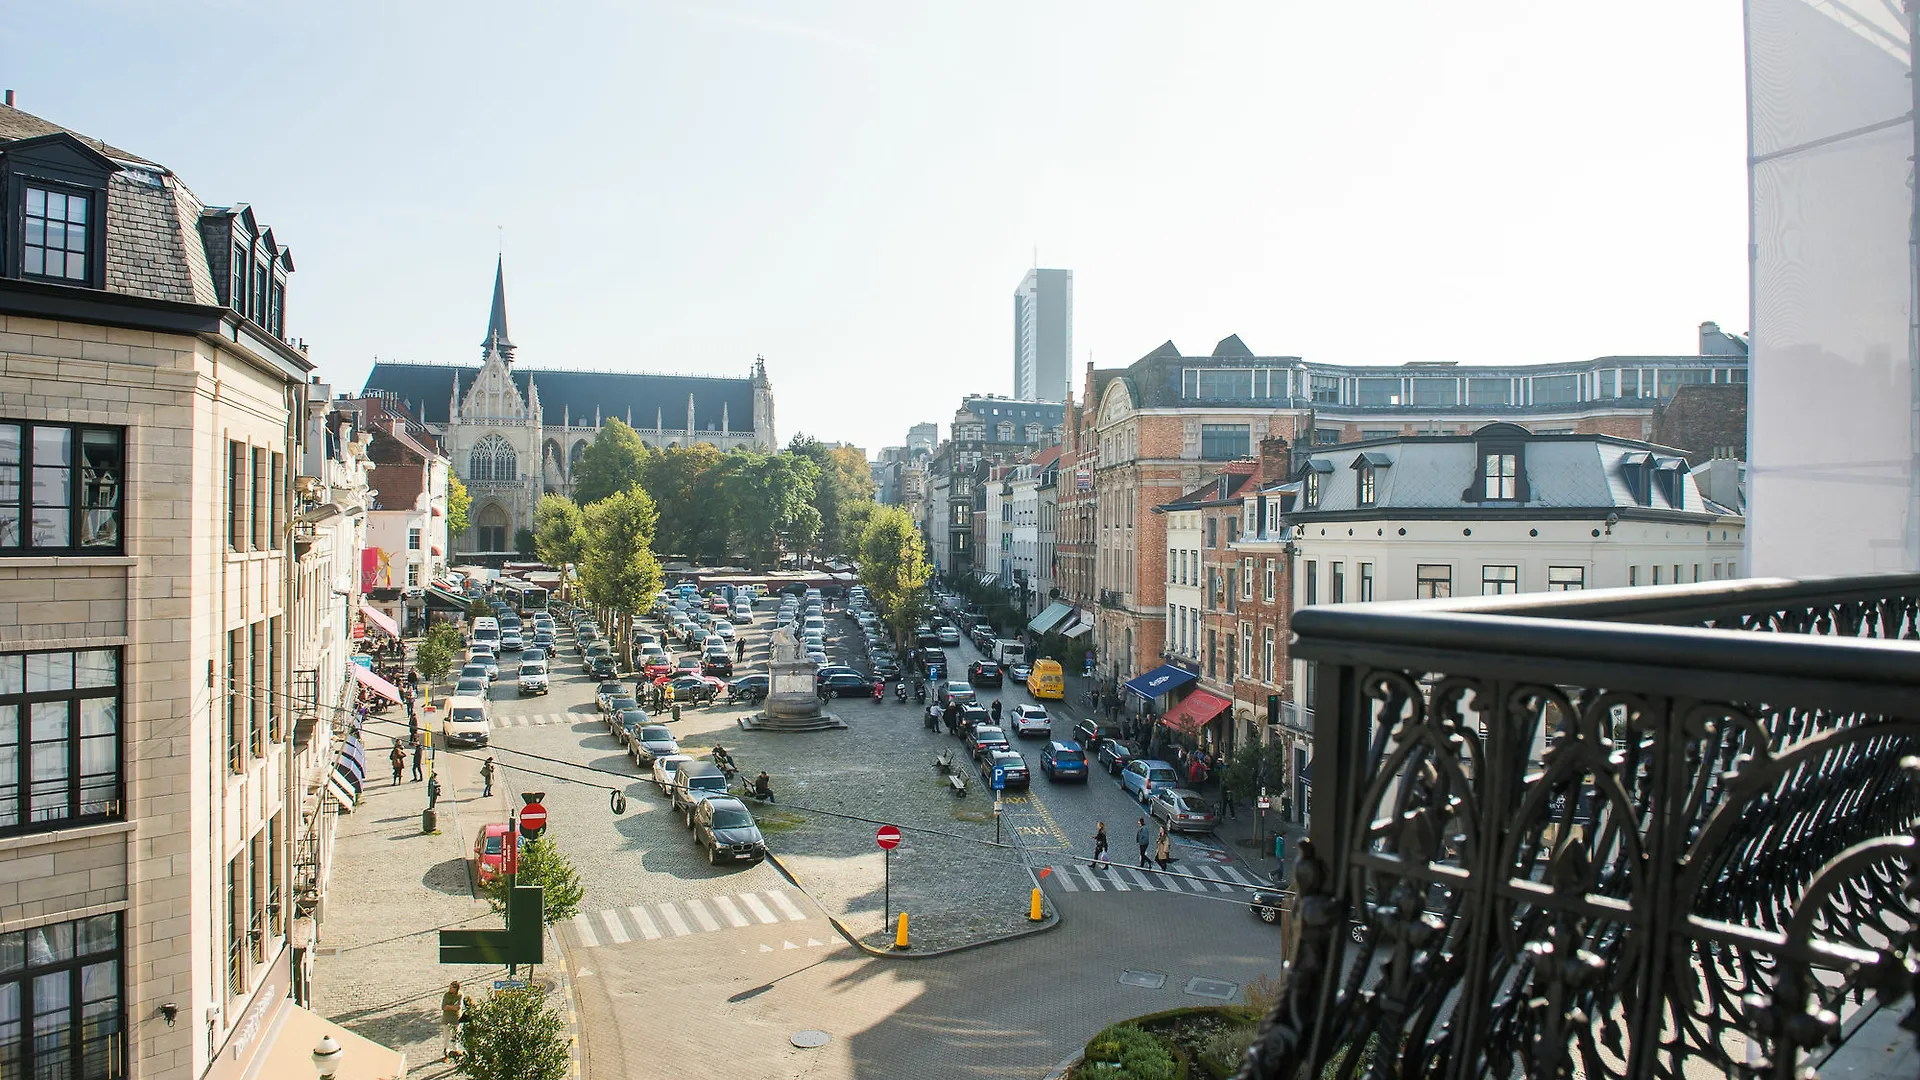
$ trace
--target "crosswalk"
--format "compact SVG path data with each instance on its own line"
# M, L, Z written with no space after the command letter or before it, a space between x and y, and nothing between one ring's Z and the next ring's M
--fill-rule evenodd
M1233 866L1175 863L1167 872L1116 863L1101 867L1080 863L1068 866L1052 866L1046 879L1068 892L1141 891L1159 891L1213 895L1249 891L1267 887Z
M497 729L521 727L557 725L570 725L583 722L599 722L601 718L597 712L576 711L553 713L508 715L495 715L492 719L493 726Z
M763 891L661 902L575 914L570 923L583 948L597 948L607 944L622 945L635 941L651 941L758 926L808 921L808 915L785 889L771 889Z

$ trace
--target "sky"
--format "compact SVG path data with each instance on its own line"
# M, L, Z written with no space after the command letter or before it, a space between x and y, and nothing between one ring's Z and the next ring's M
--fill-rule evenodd
M209 205L248 202L295 256L287 323L335 389L358 390L375 358L434 363L477 362L497 254L503 254L518 365L744 376L757 354L767 358L782 442L797 432L877 450L922 420L948 424L962 394L1012 392L1012 291L1034 263L1075 271L1074 392L1086 362L1121 367L1170 339L1191 355L1236 332L1255 353L1351 364L1565 362L1603 355L1692 353L1701 321L1747 327L1745 123L1740 4L1730 0L1384 2L857 2L509 3L0 0L33 18L0 18L0 81L27 111L168 165Z

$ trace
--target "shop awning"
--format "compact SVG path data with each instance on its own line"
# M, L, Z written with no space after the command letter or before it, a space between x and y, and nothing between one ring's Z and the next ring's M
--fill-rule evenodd
M356 680L369 689L386 697L396 704L403 701L399 689L383 678L364 667L356 664L350 666L350 670Z
M995 573L983 573L979 575L979 582L984 586L996 586L999 582L999 576Z
M363 747L358 737L350 736L345 741L342 752L344 756L359 764L363 777L365 772L365 757Z
M402 1075L405 1068L404 1055L367 1039L302 1007L288 1002L283 1006L277 1025L265 1035L270 1041L246 1074L247 1080L316 1075L311 1055L323 1035L329 1035L344 1049L334 1074L335 1080L391 1080Z
M343 781L345 786L357 794L364 790L364 778L362 768L349 759L339 758L335 760L332 775Z
M336 769L328 774L326 785L341 807L351 810L356 804L356 794L343 775Z
M469 608L470 601L457 594L438 587L426 589L426 600L428 609L460 614L464 614Z
M1161 719L1161 723L1176 731L1190 734L1211 721L1232 705L1230 700L1203 690L1196 690L1172 707Z
M361 613L363 618L369 625L377 627L396 639L400 638L400 630L396 622L378 609L371 606L362 606Z
M1163 665L1124 684L1127 690L1140 698L1150 701L1195 680L1198 676L1174 665Z
M1036 634L1045 634L1050 632L1074 611L1073 605L1063 602L1056 602L1051 604L1029 623L1029 630Z
M1081 622L1063 631L1061 636L1066 639L1072 639L1080 637L1089 633L1092 629L1092 623Z

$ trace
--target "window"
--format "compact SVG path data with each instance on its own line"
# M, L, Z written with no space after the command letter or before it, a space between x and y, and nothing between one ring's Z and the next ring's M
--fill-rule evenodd
M1662 567L1656 564L1651 567L1651 583L1656 586L1662 584Z
M251 475L252 496L249 519L254 550L267 550L269 546L268 521L271 511L269 463L269 453L264 447L252 450L251 461Z
M1250 400L1257 397L1255 371L1246 369L1187 369L1183 377L1184 396L1189 399L1210 400Z
M1303 606L1312 606L1318 603L1318 577L1316 560L1306 560L1304 564L1303 599Z
M266 659L266 622L253 623L248 629L249 647L247 670L250 675L246 702L248 718L247 743L253 758L263 757L265 752L264 737L266 714L266 689L268 682L264 670Z
M1578 377L1574 375L1560 375L1558 376L1537 376L1532 379L1533 399L1534 404L1558 404L1578 401Z
M1310 377L1310 398L1314 403L1337 404L1340 399L1340 380L1339 376L1314 375Z
M1639 568L1636 566L1628 566L1629 587L1640 585Z
M89 280L89 195L28 184L25 188L21 271L27 276L85 283Z
M1240 623L1241 651L1240 664L1241 670L1251 676L1253 672L1252 645L1252 627L1250 623Z
M119 651L115 649L0 654L0 835L121 815L121 787Z
M407 545L409 550L416 551L421 550L421 544L422 530L416 527L408 529L408 540Z
M1584 589L1585 568L1581 566L1549 566L1547 574L1547 591L1580 591Z
M1412 382L1413 405L1422 406L1453 406L1458 404L1458 382L1452 378L1414 378Z
M1674 564L1672 568L1672 575L1669 582L1675 585L1682 583L1682 568L1680 564Z
M1483 565L1482 595L1500 595L1518 592L1518 567L1513 565Z
M1692 581L1695 583L1702 581L1700 564L1693 564L1692 571Z
M0 551L106 553L120 550L122 543L121 515L124 453L122 429L18 422L0 424Z
M1483 458L1484 474L1484 498L1488 500L1511 500L1517 498L1518 455L1514 453L1494 452L1485 454Z
M1202 424L1201 429L1201 457L1205 460L1231 460L1248 457L1251 451L1250 425Z
M1167 583L1177 583L1178 550L1170 547L1167 551Z
M9 1077L62 1078L118 1078L128 1075L123 1026L120 914L108 913L75 921L56 923L0 935L0 1072Z
M1360 562L1359 567L1359 576L1360 602L1371 602L1374 598L1373 564L1368 562Z
M1230 566L1225 572L1225 587L1224 592L1226 603L1226 610L1231 613L1236 611L1236 570Z
M1305 508L1314 509L1319 506L1320 498L1320 473L1309 470L1304 477L1303 498Z
M1340 441L1341 432L1336 429L1329 429L1315 428L1313 434L1313 441L1315 445L1337 445Z
M1397 378L1360 378L1355 380L1357 385L1357 405L1368 406L1401 405L1401 380Z
M1241 599L1252 601L1255 575L1254 570L1254 561L1252 557L1245 557L1242 561L1242 568Z
M247 288L251 261L247 247L243 244L236 242L233 250L231 270L230 305L236 312L244 316L247 311Z
M1206 547L1215 548L1219 547L1218 530L1218 519L1210 516L1206 522Z
M276 691L276 687L287 684L284 673L279 670L280 656L278 645L284 625L282 616L273 616L264 625L268 627L264 650L265 659L262 669L265 678L264 697L267 707L267 736L270 741L278 741L282 736L281 709L285 703Z
M1262 656L1262 681L1270 684L1275 681L1276 657L1275 652L1275 631L1271 628L1264 628L1263 633Z
M1264 600L1268 603L1274 602L1276 586L1276 560L1268 557L1265 561L1264 574Z
M1336 604L1343 603L1345 599L1344 580L1344 565L1340 562L1332 562L1330 566L1330 602Z
M1416 576L1416 598L1451 598L1451 566L1447 564L1418 564Z
M271 455L269 528L271 535L270 547L276 550L282 550L287 532L285 516L285 502L283 493L286 486L285 455L275 452Z
M469 479L478 483L495 482L510 482L517 479L517 460L514 450L504 437L494 434L481 439L469 454Z
M1376 472L1375 467L1370 464L1363 464L1358 471L1357 482L1357 502L1359 506L1368 507L1375 505L1377 489Z
M236 629L228 631L225 691L228 765L231 772L238 773L243 769L241 750L243 739L245 700L242 675L246 641L244 630Z
M1722 580L1722 563L1716 561L1712 563L1712 576L1714 580Z
M270 286L268 299L267 318L265 328L276 337L284 336L284 326L285 282L276 278Z
M1468 404L1476 406L1511 404L1511 380L1504 378L1469 378L1468 383Z

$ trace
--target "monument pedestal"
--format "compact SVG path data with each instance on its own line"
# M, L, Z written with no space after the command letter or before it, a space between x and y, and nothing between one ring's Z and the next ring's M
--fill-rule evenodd
M745 730L804 732L847 728L845 723L825 712L816 688L816 668L804 656L791 628L783 627L775 632L772 643L769 692L763 712L740 719L739 724Z

